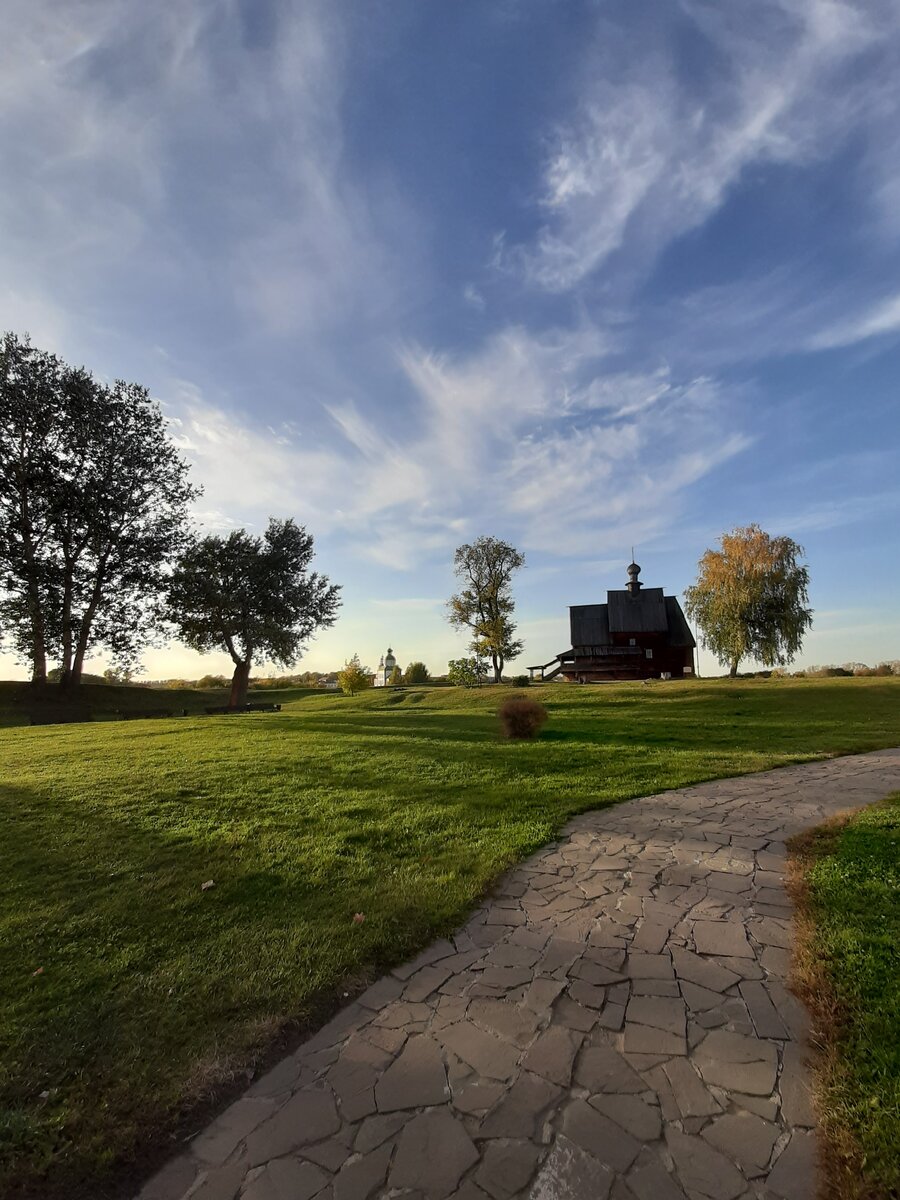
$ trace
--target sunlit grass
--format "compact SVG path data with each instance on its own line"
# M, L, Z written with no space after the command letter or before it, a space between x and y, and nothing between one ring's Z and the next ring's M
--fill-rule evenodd
M817 1100L826 1142L833 1194L846 1199L900 1196L900 794L861 812L846 823L833 824L797 842L805 875L801 886L802 938L800 960L805 992L816 1016L819 1043L823 1045Z

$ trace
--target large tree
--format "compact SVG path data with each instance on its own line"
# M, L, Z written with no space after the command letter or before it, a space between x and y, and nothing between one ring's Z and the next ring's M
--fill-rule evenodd
M3 572L0 610L6 639L31 663L33 681L45 682L48 654L61 662L60 681L65 688L80 683L86 656L102 646L123 666L130 666L154 629L154 600L160 595L166 567L187 541L188 504L200 493L188 483L188 467L168 435L167 425L158 405L140 385L118 381L109 386L94 379L85 369L70 367L12 334L5 334L0 349L0 562Z
M742 659L751 658L769 666L789 664L801 648L803 637L812 622L812 611L808 606L809 571L801 561L804 549L788 536L773 537L754 523L747 527L738 527L720 537L720 550L708 549L700 561L697 583L685 590L686 610L699 627L704 645L711 649L733 678Z
M61 452L62 424L59 413L59 381L62 365L56 357L32 347L28 341L6 332L0 342L0 577L0 631L19 656L30 662L33 682L40 684L47 682L49 572L54 558L52 545L54 465Z
M305 642L319 629L333 625L340 603L340 588L309 569L314 553L312 535L292 520L271 520L261 538L236 529L226 537L210 535L197 539L183 555L170 580L167 603L170 619L185 644L203 653L219 649L230 654L234 667L229 707L236 708L245 704L252 663L268 661L289 669L305 651Z
M505 663L521 654L523 643L514 637L516 628L512 618L515 606L511 591L511 579L514 572L525 565L524 556L506 541L483 535L473 543L460 546L454 555L454 572L463 585L462 590L448 601L448 619L455 628L469 628L472 632L470 647L476 656L485 655L491 659L495 682L500 682Z

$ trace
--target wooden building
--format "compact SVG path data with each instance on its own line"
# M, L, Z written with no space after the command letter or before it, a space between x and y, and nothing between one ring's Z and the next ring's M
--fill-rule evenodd
M570 606L571 647L548 664L528 668L532 679L548 680L560 676L569 682L584 683L665 677L682 678L693 674L695 641L678 600L673 596L665 596L662 588L644 588L639 579L640 567L632 561L627 570L629 581L624 590L608 590L606 604Z

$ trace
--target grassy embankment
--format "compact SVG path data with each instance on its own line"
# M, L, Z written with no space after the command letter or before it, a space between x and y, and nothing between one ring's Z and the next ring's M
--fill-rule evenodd
M379 691L351 699L332 694L266 694L286 704L281 714L0 729L2 836L0 843L0 1195L102 1196L124 1162L145 1162L176 1129L194 1128L204 1106L284 1033L320 1018L347 990L455 925L496 874L551 837L570 814L675 786L812 758L900 743L900 680L720 681L535 690L550 709L550 722L537 743L504 743L496 735L494 709L508 689Z
M890 1200L900 1195L900 794L853 816L834 821L793 841L795 889L801 915L796 978L813 1015L820 1052L816 1081L817 1104L823 1135L830 1197L836 1200Z

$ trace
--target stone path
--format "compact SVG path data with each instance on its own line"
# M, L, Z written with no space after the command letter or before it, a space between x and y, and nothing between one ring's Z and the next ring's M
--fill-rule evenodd
M810 1200L816 1194L814 1123L807 1090L805 1011L787 989L791 939L790 909L782 878L785 838L844 808L861 806L900 788L900 750L890 750L711 783L625 803L572 820L561 838L509 873L453 941L441 941L375 984L314 1037L255 1084L142 1190L142 1200L367 1200L371 1197L473 1200L737 1200L744 1197Z

